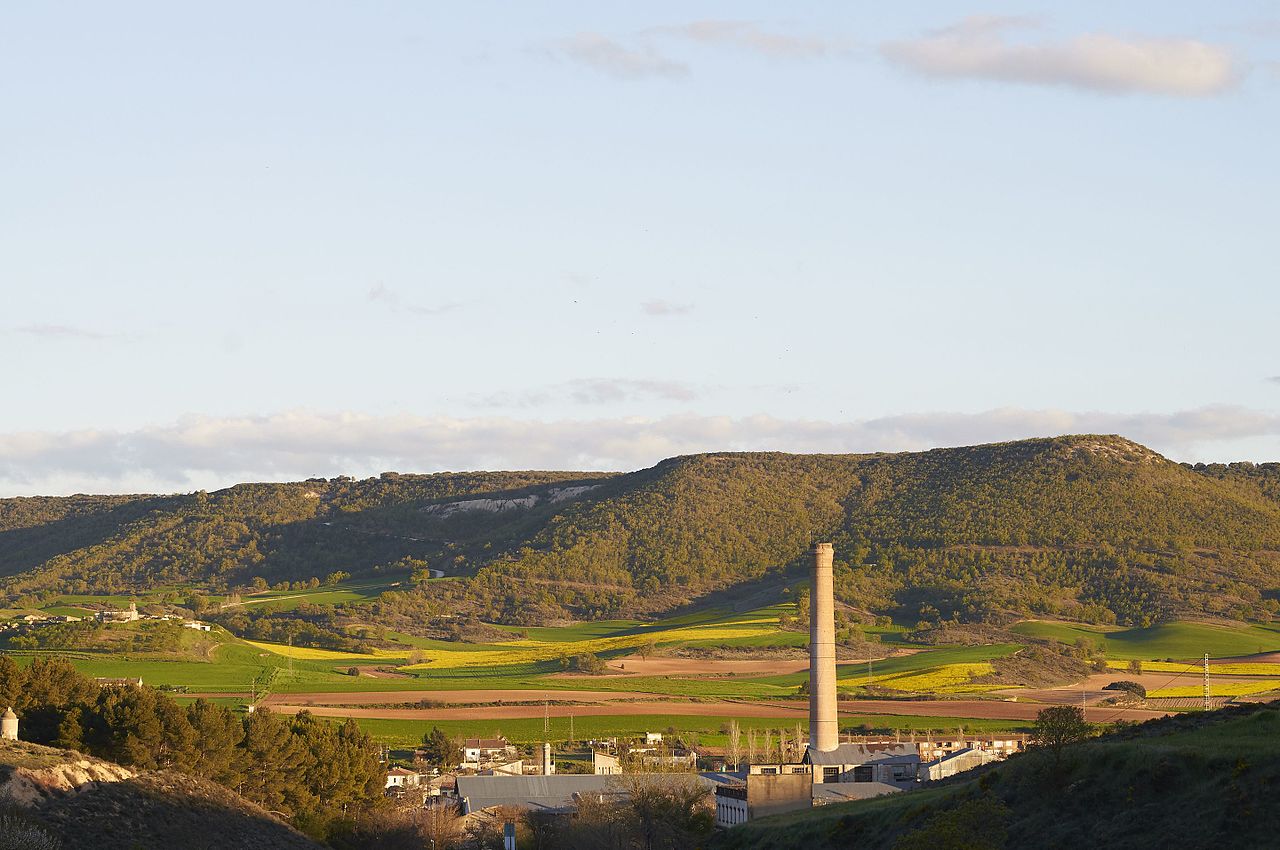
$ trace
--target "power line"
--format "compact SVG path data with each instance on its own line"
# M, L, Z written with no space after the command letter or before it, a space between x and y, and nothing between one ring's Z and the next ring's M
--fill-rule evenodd
M1161 690L1169 686L1172 682L1189 675L1196 670L1196 665L1188 665L1186 670L1177 673L1156 688L1150 689L1151 691ZM1119 717L1127 710L1123 708L1101 721L1094 721L1098 723L1105 724Z
M1210 681L1209 676L1209 657L1207 651L1204 655L1204 665L1203 696L1204 702L1203 706L1206 711L1211 709Z

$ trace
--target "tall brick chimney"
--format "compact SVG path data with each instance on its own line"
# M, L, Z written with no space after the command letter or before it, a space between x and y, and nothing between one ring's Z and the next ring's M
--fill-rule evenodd
M810 700L809 747L814 750L824 752L836 749L839 742L836 695L833 575L834 550L832 543L814 543L809 553L811 559L810 616Z

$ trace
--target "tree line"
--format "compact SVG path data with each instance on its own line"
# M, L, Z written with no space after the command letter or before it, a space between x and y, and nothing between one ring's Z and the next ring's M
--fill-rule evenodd
M24 668L5 655L0 658L0 702L11 705L20 718L20 736L23 740L82 752L141 770L171 769L209 779L278 814L313 837L324 838L350 830L360 815L381 803L384 777L378 745L351 719L339 725L320 720L305 712L289 718L260 709L241 717L227 707L200 700L184 707L162 692L147 686L118 685L100 686L60 658L39 658Z

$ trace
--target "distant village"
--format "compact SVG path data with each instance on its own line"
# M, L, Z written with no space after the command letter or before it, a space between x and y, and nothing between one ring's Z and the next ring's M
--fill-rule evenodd
M139 612L135 603L131 602L126 609L106 609L95 612L91 618L68 615L42 614L27 614L8 621L0 622L0 633L20 633L49 626L93 620L102 623L129 623L141 621L165 621L174 622L183 627L199 631L208 632L213 628L211 624L174 614L143 614Z

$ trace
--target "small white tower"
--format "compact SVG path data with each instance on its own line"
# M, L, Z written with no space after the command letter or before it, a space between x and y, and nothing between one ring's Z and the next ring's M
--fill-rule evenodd
M10 706L0 720L0 739L17 741L18 737L19 719Z
M551 743L542 743L542 775L547 776L555 774L555 767L553 759Z

